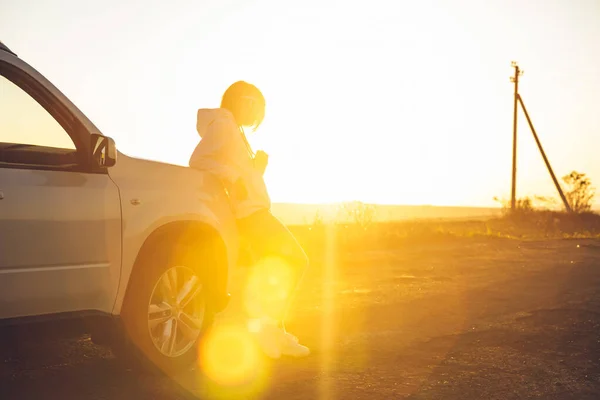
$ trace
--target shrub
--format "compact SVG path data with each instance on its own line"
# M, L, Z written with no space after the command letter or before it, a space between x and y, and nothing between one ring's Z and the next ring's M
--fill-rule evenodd
M573 170L570 174L566 175L562 178L567 187L565 195L573 211L579 213L587 212L591 210L592 202L595 195L595 188L592 187L590 179L583 173L579 173Z

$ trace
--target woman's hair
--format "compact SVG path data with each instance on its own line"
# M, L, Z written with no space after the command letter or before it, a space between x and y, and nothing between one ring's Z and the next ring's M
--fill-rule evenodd
M225 92L222 98L221 107L230 111L233 115L238 125L241 126L252 127L255 131L263 121L265 113L265 100L263 95L257 87L249 83L243 81L239 81L232 84Z

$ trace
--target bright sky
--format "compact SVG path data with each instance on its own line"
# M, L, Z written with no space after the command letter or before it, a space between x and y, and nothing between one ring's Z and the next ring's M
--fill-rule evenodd
M251 142L271 155L266 179L274 202L324 202L354 200L383 203L454 205L493 205L493 196L510 197L512 111L511 60L517 60L525 71L521 81L521 93L555 171L560 177L574 169L586 173L600 186L600 2L596 0L481 0L362 1L306 0L294 2L277 0L228 0L160 1L0 0L0 38L68 95L125 154L185 165L198 139L195 129L195 112L200 107L216 107L227 85L241 78L256 84L267 97L267 117ZM520 124L518 194L554 195L552 183L521 113Z

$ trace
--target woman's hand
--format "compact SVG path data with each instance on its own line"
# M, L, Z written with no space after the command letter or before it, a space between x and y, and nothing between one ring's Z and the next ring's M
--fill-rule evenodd
M255 168L259 170L263 175L265 171L268 164L268 158L269 158L268 154L261 150L257 151L254 158L254 162Z

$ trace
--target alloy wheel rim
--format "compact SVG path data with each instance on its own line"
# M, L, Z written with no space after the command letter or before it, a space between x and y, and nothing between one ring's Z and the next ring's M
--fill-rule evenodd
M174 266L165 271L160 277L156 283L151 294L148 307L148 329L154 345L162 355L173 358L186 353L196 342L201 332L204 319L205 307L204 295L202 295L203 287L198 277L190 268L183 266Z

